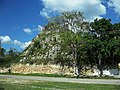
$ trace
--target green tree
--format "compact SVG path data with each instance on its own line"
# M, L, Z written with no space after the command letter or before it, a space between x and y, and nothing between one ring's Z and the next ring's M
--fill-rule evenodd
M3 56L5 56L5 51L7 51L3 48L0 48L0 54L1 58Z
M107 61L111 63L110 64L117 66L120 61L120 23L116 23L114 24L113 25L112 30L109 32L110 38L108 45L109 50L108 48L109 53L108 55L109 57L109 61Z
M5 56L5 49L1 47L0 48L0 67L3 67L4 63L5 61L6 63Z
M20 55L19 57L20 53L14 48L9 48L11 49L7 52L6 53L5 58L8 62L8 66L9 66L14 63L18 63L20 59Z
M112 25L110 21L112 20L108 20L104 18L102 19L95 19L94 22L91 23L91 25L92 29L94 33L93 37L94 35L93 41L95 41L94 44L94 48L93 48L96 54L95 55L93 58L96 58L96 64L97 64L100 71L100 76L102 76L103 72L102 72L105 67L109 67L110 69L110 66L115 65L117 64L115 63L119 63L118 62L116 57L119 57L118 51L120 50L119 45L119 40L118 38L119 36L117 32L120 29L118 28L119 26L118 24Z
M82 13L75 11L71 12L65 12L61 14L63 15L56 18L54 18L52 22L57 23L58 23L62 30L58 33L60 35L61 39L61 52L65 55L60 55L59 53L57 57L59 57L58 59L58 63L60 63L64 65L71 66L75 68L75 72L73 73L75 73L79 76L81 73L82 66L85 65L86 55L85 56L86 52L85 49L86 45L85 36L87 36L89 32L89 23L84 21L85 18L84 18Z

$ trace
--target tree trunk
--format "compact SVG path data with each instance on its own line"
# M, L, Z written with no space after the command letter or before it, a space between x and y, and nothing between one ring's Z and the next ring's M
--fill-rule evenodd
M74 73L77 77L79 75L79 71L77 66L75 66L74 69L75 70Z
M99 59L99 66L98 67L100 71L100 74L99 74L101 78L103 74L103 68L101 64L101 59Z

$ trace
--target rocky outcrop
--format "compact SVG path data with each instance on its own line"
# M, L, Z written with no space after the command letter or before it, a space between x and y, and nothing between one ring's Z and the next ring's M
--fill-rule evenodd
M46 30L42 31L39 35L38 33L38 36L34 38L29 46L25 49L21 55L22 59L20 61L22 62L27 61L27 63L31 63L28 61L31 61L36 64L40 64L40 62L44 62L40 60L52 59L52 60L54 59L56 54L60 51L60 44L59 46L60 40L60 36L57 34L55 33L58 31L54 31L54 33L50 31L44 31ZM38 61L35 61L36 60Z

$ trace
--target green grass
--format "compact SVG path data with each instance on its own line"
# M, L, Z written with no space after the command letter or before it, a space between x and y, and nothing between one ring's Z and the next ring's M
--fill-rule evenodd
M26 84L20 83L22 84L18 83L12 83L8 82L10 83L6 82L8 83L4 82L0 82L1 83L0 86L0 90L120 90L120 86L118 85L101 85L89 84L85 84L71 83L54 82L45 82L41 81L37 82L30 81L30 83L24 83Z
M16 73L0 73L2 75L14 75L27 76L38 76L51 77L72 77L68 75L64 75L54 74L42 74L36 73L32 74L28 74Z
M27 76L38 76L51 77L61 77L72 78L76 78L76 76L65 75L53 74L43 74L37 73L31 74L27 74L13 73L0 73L0 74L5 75L14 75ZM120 78L115 78L111 76L112 77L108 76L99 77L95 76L83 76L78 78L82 78L93 79L120 79Z

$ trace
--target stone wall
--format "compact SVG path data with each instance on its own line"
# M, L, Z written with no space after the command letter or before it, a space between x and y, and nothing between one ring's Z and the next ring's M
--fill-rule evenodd
M11 72L14 73L20 73L27 74L34 73L49 74L61 74L59 75L63 74L62 75L66 74L69 75L73 75L73 69L71 68L67 69L69 68L65 67L63 68L58 65L36 65L22 64L15 64L11 66Z
M63 69L61 66L57 65L49 65L51 64L45 65L36 65L22 64L14 64L9 68L0 68L0 73L10 72L9 71L10 69L11 73L16 73L29 74L33 73L48 74L55 74L64 75L68 75L75 76L75 73L74 75L75 69L73 68L69 68L65 66ZM88 69L82 71L84 75L91 76L99 76L100 72L98 68L95 66L91 69L88 65L86 68ZM112 76L120 75L120 69L107 69L103 70L103 75Z
M0 66L0 73L4 73L9 72L10 68L4 68L6 67L2 68Z

